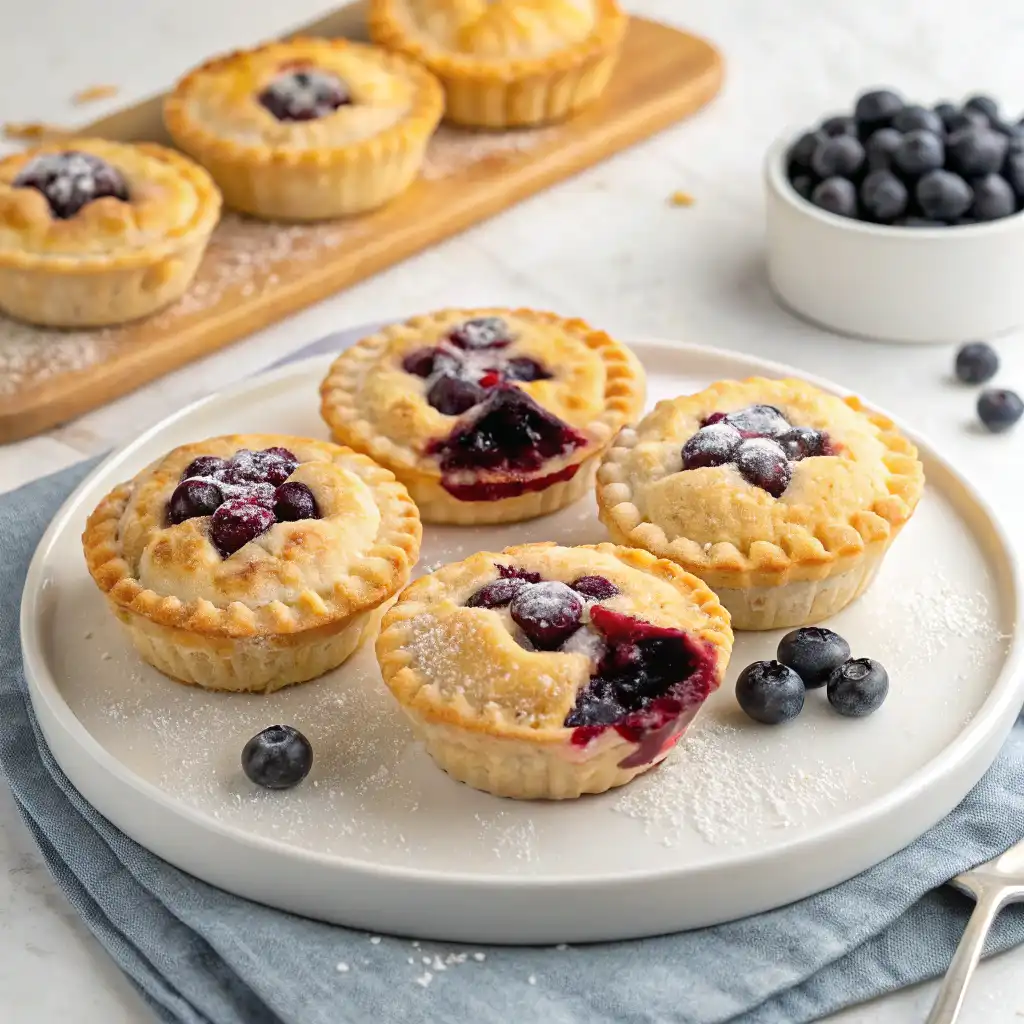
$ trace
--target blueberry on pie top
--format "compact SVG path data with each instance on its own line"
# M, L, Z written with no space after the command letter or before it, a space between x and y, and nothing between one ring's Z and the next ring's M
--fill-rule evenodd
M644 552L609 545L571 548L533 544L480 554L443 568L409 586L385 618L376 648L384 679L437 763L457 780L498 795L526 798L568 799L622 785L665 758L710 694L719 686L733 646L728 614L705 585L670 562Z
M444 94L430 73L402 56L341 39L297 38L219 57L190 72L166 99L164 113L167 128L177 144L207 167L222 188L227 204L252 215L274 219L314 220L358 213L380 206L406 189L417 175L427 143L441 117Z
M47 145L0 160L0 310L23 320L46 325L74 327L115 324L147 315L179 298L191 282L220 212L220 194L207 173L182 155L153 144L135 145L88 139Z
M446 118L460 124L493 128L533 125L562 119L598 98L607 84L615 67L628 19L615 0L375 0L371 1L369 19L371 38L385 48L401 51L424 64L441 79L446 91Z
M82 540L90 572L145 660L173 678L215 689L267 692L323 674L348 657L376 624L381 607L405 585L418 554L421 531L418 514L405 489L370 459L334 444L278 435L232 435L180 446L107 495L90 517Z
M426 521L474 524L525 519L559 509L588 491L598 458L620 428L638 415L644 399L644 372L627 348L581 321L528 310L446 310L389 327L341 354L322 385L322 413L338 440L377 459L406 484Z
M635 429L624 430L604 460L597 479L600 515L616 542L643 547L703 578L720 596L739 630L802 626L833 614L866 589L892 541L910 518L923 492L924 474L914 446L886 418L865 409L856 398L839 399L798 380L722 381L699 393L660 403Z

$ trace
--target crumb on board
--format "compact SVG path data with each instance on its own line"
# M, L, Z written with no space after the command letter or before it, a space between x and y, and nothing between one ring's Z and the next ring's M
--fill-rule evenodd
M677 190L670 195L669 200L670 205L677 207L688 207L694 205L695 201L694 197L687 192L681 190Z
M48 139L65 137L71 134L68 129L40 122L7 122L0 128L3 138L12 141L30 141L41 142Z
M73 94L72 98L72 102L77 105L82 105L113 97L120 91L118 86L111 84L96 84L98 85L89 86L82 89Z

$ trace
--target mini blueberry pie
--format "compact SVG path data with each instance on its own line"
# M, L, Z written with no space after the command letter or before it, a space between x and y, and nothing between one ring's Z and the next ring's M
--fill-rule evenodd
M445 85L447 119L463 125L496 128L536 125L563 119L598 98L607 85L617 62L628 19L615 0L378 0L371 0L369 21L371 36L381 46L408 54L428 67Z
M146 316L178 299L192 281L220 213L221 197L209 174L186 158L159 145L115 143L90 138L46 145L0 160L0 310L18 319L47 326L86 327L112 325Z
M728 614L707 586L672 563L641 551L608 544L571 548L532 543L497 553L484 552L444 567L410 585L384 619L376 650L384 679L436 763L457 780L497 795L525 799L566 799L623 785L665 759L725 673L733 643Z
M442 115L443 93L437 81L424 69L403 56L341 39L298 38L220 57L198 67L181 80L165 102L164 119L175 143L207 167L222 189L228 205L261 218L305 221L338 217L373 210L406 190L419 172L427 144Z
M889 547L913 513L923 493L924 473L915 448L885 417L864 408L857 398L837 398L798 380L750 379L717 383L700 393L660 403L636 428L623 431L600 467L597 492L600 516L615 540L673 560L713 588L730 612L736 629L771 629L815 623L836 613L867 589Z
M445 310L389 327L340 354L322 385L322 413L337 441L364 452L391 470L409 489L426 522L469 524L512 522L556 511L589 491L599 458L620 428L638 416L644 401L644 371L627 348L581 321L529 310Z
M89 570L145 661L177 680L219 690L266 692L315 678L341 664L377 626L383 607L406 583L418 555L421 531L417 510L395 477L366 457L330 443L279 435L232 435L180 446L107 495L89 518L82 541Z

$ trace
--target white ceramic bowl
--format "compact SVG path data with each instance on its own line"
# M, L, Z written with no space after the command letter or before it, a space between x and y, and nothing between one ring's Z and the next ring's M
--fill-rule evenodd
M802 317L840 333L871 339L920 343L947 343L981 339L1004 333L1024 324L1024 288L1020 279L1024 260L1024 213L984 224L939 228L883 227L833 215L804 200L791 186L784 171L788 139L777 141L769 151L765 167L768 274L778 300Z

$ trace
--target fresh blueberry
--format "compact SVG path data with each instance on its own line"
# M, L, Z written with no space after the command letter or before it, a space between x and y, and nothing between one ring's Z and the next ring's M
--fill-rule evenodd
M790 461L799 461L805 458L832 454L829 448L828 440L825 434L812 428L804 427L793 427L776 438Z
M994 433L1002 433L1012 428L1024 414L1024 402L1016 392L1006 389L987 389L980 394L977 403L977 409L980 420L988 430Z
M427 392L427 402L444 415L457 416L465 412L482 401L486 394L485 390L476 383L450 374L443 374L433 384Z
M877 130L867 138L865 145L865 151L868 171L883 170L890 170L893 164L893 155L901 143L903 138L902 134L893 128L888 127Z
M839 216L854 218L857 214L857 194L855 185L849 180L839 177L831 177L819 183L814 189L811 195L811 202L818 207Z
M577 578L571 585L572 589L586 598L596 601L607 600L619 594L619 589L609 580L599 575L588 575Z
M954 104L948 101L943 101L936 104L934 108L935 113L939 116L947 133L950 131L950 123L959 112L959 108Z
M805 200L810 200L815 184L815 179L812 175L798 173L793 176L791 180L791 184L794 190Z
M989 120L981 111L966 109L961 109L944 120L947 136L968 128L976 128L987 129L989 125Z
M552 379L553 374L542 366L538 361L529 357L520 356L509 359L505 365L504 372L507 379L514 381L527 382Z
M827 137L821 131L805 133L791 146L787 155L790 168L796 170L805 172L810 170L813 156L816 149Z
M835 176L843 178L850 178L856 175L864 164L865 156L864 148L854 135L843 134L827 139L816 149L812 158L812 169L819 178L825 179Z
M836 115L825 119L820 126L820 131L830 138L835 138L846 135L856 136L857 132L856 122L852 117L845 115Z
M805 686L799 675L791 668L777 661L759 661L748 666L740 674L736 683L736 698L741 708L748 716L761 723L771 725L781 724L797 717L804 706Z
M860 187L860 208L867 216L880 223L889 223L905 213L908 203L908 192L906 186L895 174L887 170L876 170L868 174Z
M781 497L791 481L792 469L785 452L778 442L767 438L753 438L742 441L736 456L736 465L744 479L750 484L761 488L775 498Z
M869 131L888 126L894 117L903 107L903 99L895 92L888 89L876 89L861 94L856 101L854 115L856 120L862 128Z
M742 438L738 429L726 422L719 422L702 428L687 440L682 450L683 469L688 470L725 465L733 460Z
M507 606L521 589L529 585L525 580L517 578L500 578L485 585L473 594L466 602L467 607L479 607L489 609Z
M1002 172L1004 177L1012 188L1018 202L1024 201L1024 150L1017 152L1011 150L1008 154Z
M889 678L885 669L877 662L867 657L848 661L833 670L827 682L827 698L836 711L847 717L864 717L876 711L885 700L889 690Z
M1016 198L1013 189L1006 179L996 173L989 173L975 180L973 184L974 192L974 201L969 212L973 219L980 222L1000 219L1012 215L1016 210Z
M945 130L942 118L934 111L919 105L911 104L904 107L893 116L891 123L892 127L901 133L907 133L917 130L924 130L941 136Z
M223 557L228 557L270 528L275 522L274 512L269 508L247 499L233 499L220 505L214 513L210 525L210 536L213 543Z
M172 494L168 504L168 520L173 526L192 518L212 515L223 502L222 492L215 484L201 479L188 479L178 485Z
M943 167L945 159L945 148L941 137L933 132L919 129L905 134L893 154L893 164L896 169L906 175L915 177Z
M780 641L777 652L778 661L796 671L808 689L824 686L834 670L848 661L852 651L847 641L833 631L822 627L803 627L786 634Z
M997 102L992 98L983 94L979 94L971 97L964 102L964 109L977 112L983 115L991 121L999 120L999 110Z
M1006 137L990 129L973 127L961 129L949 136L948 143L949 170L969 178L999 171L1008 150L1008 141Z
M290 726L275 725L267 728L250 739L243 749L241 760L244 773L255 784L268 789L280 790L292 788L300 783L310 772L313 762L313 751L310 743L302 733Z
M997 374L1000 364L998 354L991 346L984 342L973 342L963 345L957 352L955 362L955 372L957 379L966 384L982 384L987 382Z
M563 582L549 581L522 588L513 598L510 605L510 612L513 619L522 629L534 646L542 650L555 650L580 628L583 606L579 596Z
M788 430L790 425L783 412L775 406L766 404L756 404L725 414L722 418L725 422L745 435L771 437Z
M949 171L937 170L924 175L918 182L915 189L916 200L924 215L928 220L952 221L966 214L973 201L973 191L962 177Z
M307 485L296 481L288 481L278 486L275 497L274 510L277 521L282 522L321 518L315 498Z

